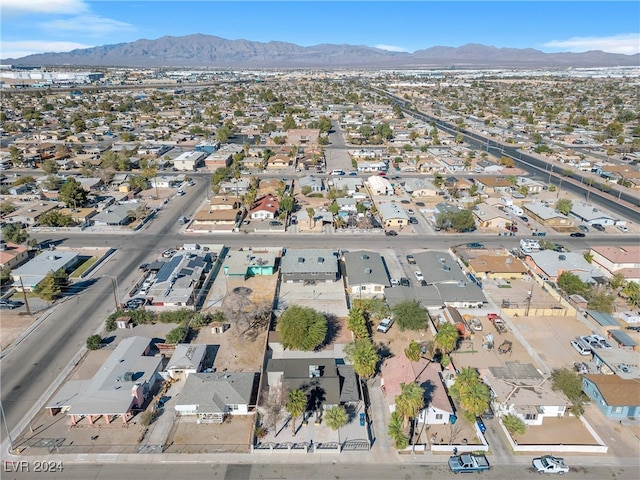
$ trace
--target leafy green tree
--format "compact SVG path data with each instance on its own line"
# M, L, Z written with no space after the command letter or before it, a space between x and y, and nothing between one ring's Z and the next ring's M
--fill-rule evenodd
M334 216L338 214L339 210L339 206L335 200L330 204L330 205L328 209Z
M615 273L609 280L610 287L617 290L623 288L626 282L626 279L624 274L620 273ZM1 209L2 208L0 204L0 211Z
M582 414L582 405L587 398L582 390L582 380L580 375L576 372L567 368L553 370L551 375L552 381L552 389L554 390L563 392L568 399L573 403L572 412L577 415Z
M0 215L5 215L11 213L16 210L17 210L17 208L11 201L7 200L0 202Z
M144 190L148 188L148 180L146 176L142 175L135 175L131 177L128 180L130 186L133 190L137 189Z
M514 415L510 414L502 417L502 422L505 427L510 434L513 435L515 434L522 435L526 432L526 424L518 417Z
M401 394L395 397L396 412L403 418L403 428L406 428L410 419L415 418L424 407L424 389L417 384L412 382L407 384L401 383Z
M43 190L48 191L57 191L62 183L62 179L59 177L55 175L48 175L41 185L42 185Z
M286 411L291 415L292 431L292 435L295 436L296 432L296 418L302 415L306 411L307 401L307 397L306 393L302 390L298 389L294 389L289 392L287 401L285 407Z
M166 338L166 344L176 344L182 342L185 338L188 332L188 327L185 325L180 325L167 333Z
M65 227L73 225L75 222L71 216L55 210L50 210L52 211L46 212L39 217L39 224L44 226L59 227Z
M20 244L24 243L29 237L29 236L26 230L22 228L20 224L14 223L10 223L5 226L2 230L2 235L3 239L9 242Z
M571 200L567 198L562 198L557 200L555 207L556 210L564 215L568 215L571 211L573 204L572 200Z
M312 191L312 187L308 185L306 185L302 187L301 190L302 195L306 196L310 194Z
M404 431L403 424L403 418L396 412L391 413L391 417L388 428L388 434L394 442L394 447L399 450L405 449L409 444L408 438Z
M328 327L327 320L323 314L311 308L292 305L286 309L278 320L278 330L280 331L284 348L289 349L294 349L306 351L311 351L322 345L326 338Z
M444 322L439 325L438 331L434 337L434 342L437 348L439 348L445 353L449 353L456 349L459 336L459 331L451 322Z
M421 357L421 350L420 346L417 341L412 341L404 351L404 353L408 360L415 362L419 361Z
M415 300L409 300L395 304L392 309L394 319L400 330L400 331L411 330L421 330L426 327L427 317L427 312L425 308L421 306L419 302Z
M346 358L353 363L353 367L356 374L362 378L366 379L371 377L375 372L380 358L377 350L370 338L360 338L346 345L344 351Z
M461 210L457 212L442 212L436 216L436 224L439 228L446 229L452 229L461 232L470 231L475 228L475 221L472 212L469 210Z
M27 175L26 176L20 177L13 182L12 185L15 186L19 186L25 184L31 184L35 183L35 179L33 176Z
M294 210L295 205L295 201L294 197L290 196L286 196L282 197L279 203L279 208L281 212L290 213Z
M68 276L65 271L60 270L57 272L50 271L38 284L33 290L41 298L49 302L54 300L62 295L64 289L68 284Z
M631 281L627 281L622 288L621 293L628 299L629 303L636 307L640 306L640 286L638 283Z
M70 176L60 188L58 196L60 201L64 202L68 206L75 208L83 207L86 204L88 193L77 180Z
M450 390L451 394L460 401L461 407L468 413L471 418L481 415L488 407L491 399L489 388L481 381L476 370L469 367L464 367L456 376L455 381Z
M614 306L615 296L611 294L604 288L590 288L588 295L588 301L589 309L604 313L612 314L614 310Z
M333 431L337 430L347 424L348 420L348 415L346 410L344 406L340 405L327 409L324 414L325 422Z
M59 171L59 167L57 163L54 159L46 159L42 164L42 169L45 174L50 175L54 175Z
M567 271L560 273L557 281L558 287L567 295L579 294L584 296L589 290L589 285L583 282L577 275Z
M100 348L100 344L102 340L102 336L95 334L87 338L86 343L87 348L90 350L96 350Z

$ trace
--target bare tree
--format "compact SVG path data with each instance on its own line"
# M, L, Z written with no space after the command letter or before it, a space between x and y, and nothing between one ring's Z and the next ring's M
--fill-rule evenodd
M266 302L257 303L252 301L247 295L232 292L225 297L222 308L226 318L230 320L235 329L235 333L240 338L251 341L254 341L257 336L268 327L271 317L271 306Z
M283 417L285 400L287 396L285 393L285 388L283 383L277 383L276 385L270 386L266 396L265 409L265 426L276 434L277 430L277 422Z

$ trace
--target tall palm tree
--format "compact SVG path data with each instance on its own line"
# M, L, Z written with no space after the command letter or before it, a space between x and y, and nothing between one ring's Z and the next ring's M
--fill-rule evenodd
M464 394L460 396L460 404L462 408L473 416L478 416L488 409L490 401L490 393L488 387L480 381L478 381L469 385Z
M309 207L306 209L309 219L309 225L311 228L312 221L315 214L315 209L311 207Z
M394 442L395 448L399 450L406 448L408 445L408 439L405 434L404 429L402 423L402 418L397 412L393 412L389 424L388 429L388 433Z
M446 353L450 353L455 349L458 339L459 335L459 331L453 324L449 322L445 322L439 326L438 332L435 334L434 341L437 346Z
M325 423L333 430L337 430L347 424L348 420L348 415L346 410L344 406L340 405L335 407L327 409L324 415L325 419Z
M288 398L285 408L292 418L292 435L295 436L296 432L296 428L295 426L297 417L302 415L305 412L307 403L307 397L305 391L298 389L289 391Z
M424 407L424 389L414 382L407 384L401 383L401 394L395 397L396 412L403 418L403 428L407 428L409 420L416 417Z

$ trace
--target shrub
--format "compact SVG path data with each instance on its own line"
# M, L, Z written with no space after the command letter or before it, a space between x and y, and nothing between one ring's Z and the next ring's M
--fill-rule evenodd
M89 336L86 341L86 345L89 350L96 350L100 348L100 344L103 338L99 335L95 334L90 336Z
M186 336L188 332L188 328L185 324L175 328L169 332L166 336L166 342L169 344L173 344L180 343Z

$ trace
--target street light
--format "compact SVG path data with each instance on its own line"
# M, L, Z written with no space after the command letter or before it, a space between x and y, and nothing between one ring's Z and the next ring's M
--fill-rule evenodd
M117 277L118 276L104 275L102 276L106 278L108 278L107 277L111 279L112 288L115 305L116 310L119 309L120 304L119 299L119 293L118 295L119 289Z

